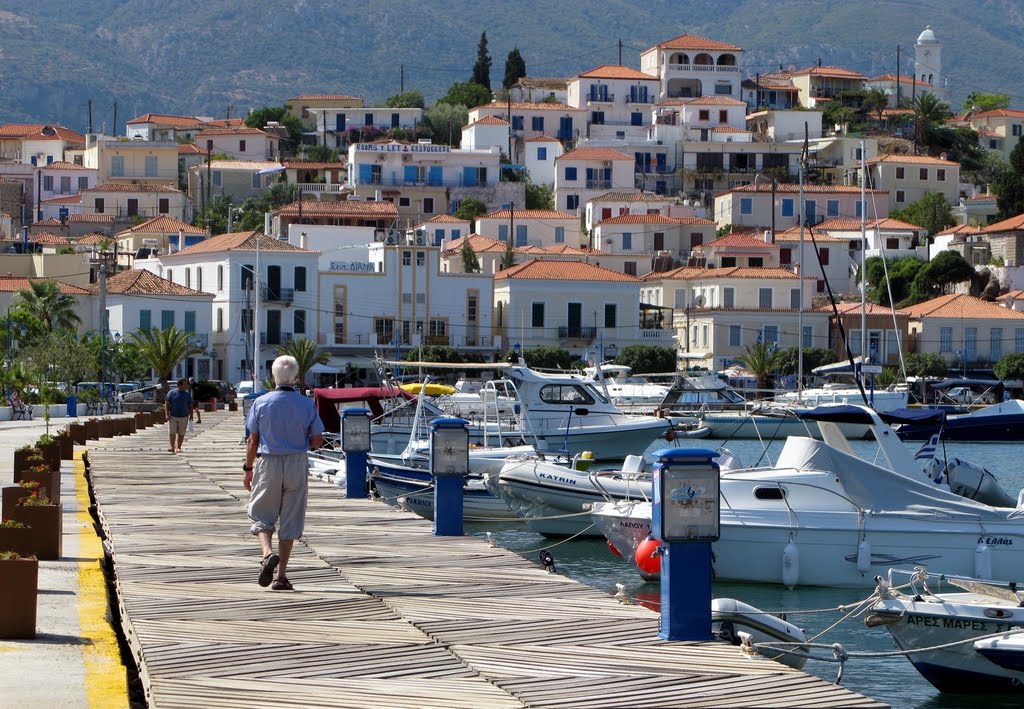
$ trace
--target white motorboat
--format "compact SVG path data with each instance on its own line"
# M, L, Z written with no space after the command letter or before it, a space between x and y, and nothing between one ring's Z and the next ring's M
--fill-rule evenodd
M801 669L810 655L808 649L804 644L807 640L806 635L802 629L782 618L735 599L727 598L713 598L711 607L712 633L721 639L736 645L748 644L764 656L796 669ZM758 647L761 643L793 645L784 651Z
M671 384L663 384L654 382L649 378L634 375L628 366L605 363L583 369L585 376L593 380L606 395L612 403L624 412L634 414L652 414L660 409L671 388Z
M582 536L601 536L601 531L594 529L588 513L592 504L606 500L649 499L651 492L650 472L645 470L642 456L632 455L626 457L621 468L613 470L583 470L577 465L566 465L533 456L514 456L509 458L498 475L485 475L485 484L525 521L528 528L545 536L553 537Z
M1019 577L1024 565L1024 508L996 508L954 493L946 480L933 481L878 414L864 406L824 406L802 415L817 421L824 440L790 436L773 467L747 469L721 465L720 539L714 544L716 579L728 581L855 587L871 584L878 570L891 567L910 569L925 565L958 575L1010 580ZM591 517L596 525L625 557L638 564L646 578L656 578L658 569L636 554L650 532L651 503L633 500L595 504ZM858 458L839 429L840 422L866 421L880 449L873 459Z
M392 505L399 505L427 519L434 519L434 490L433 481L429 472L414 468L400 469L395 466L383 471L375 467L370 474L370 481L380 498ZM479 476L469 476L463 485L463 520L469 522L507 521L518 519L517 515L511 511L505 502L486 489Z
M884 626L910 661L925 679L942 692L971 693L1024 692L1024 592L1018 591L1015 584L1004 586L973 579L931 574L922 572L912 574L907 584L896 588L893 574L879 579L878 590L880 598L864 621L871 627Z
M498 446L512 444L534 443L538 450L574 455L588 450L598 460L620 460L630 453L645 450L651 442L669 432L672 423L663 417L628 415L617 408L592 381L578 373L550 373L533 370L520 363L479 365L491 369L501 369L505 380L516 396L516 415L504 417L497 412L469 422L470 442ZM414 423L411 410L408 416L388 415L375 419L372 428L374 451L384 453L396 453L406 448ZM426 401L424 407L427 419L450 414ZM408 366L438 367L437 363L403 363ZM460 363L460 369L473 366Z

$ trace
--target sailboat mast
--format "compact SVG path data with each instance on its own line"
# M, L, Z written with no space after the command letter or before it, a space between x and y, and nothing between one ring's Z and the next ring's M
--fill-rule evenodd
M862 366L867 360L868 354L867 345L868 339L866 325L866 249L867 245L866 236L866 187L867 175L865 149L865 144L862 139L860 142L861 162L861 256L860 270L861 312L861 352ZM862 380L865 375L862 368Z
M804 199L804 177L808 154L809 130L808 125L805 121L805 140L800 159L799 172L799 220L800 226L798 252L798 321L797 344L797 400L802 399L802 388L804 372L803 361L803 318L805 305L804 298L804 231L806 217Z

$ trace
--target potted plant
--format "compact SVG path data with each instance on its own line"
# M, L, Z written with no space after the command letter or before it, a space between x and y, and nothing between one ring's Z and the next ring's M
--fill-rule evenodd
M37 481L21 481L15 485L5 486L2 489L2 502L0 502L0 513L4 518L8 518L11 513L20 501L34 492L38 492L42 485Z
M74 457L74 441L71 436L69 428L63 428L53 437L60 450L60 456L62 460L72 460Z
M37 558L41 560L59 560L62 554L62 508L60 504L55 504L48 498L37 492L23 499L10 514L10 519L14 519L32 528L32 544Z
M73 444L85 445L87 440L85 424L80 422L76 422L68 424L68 433Z
M0 522L0 552L15 552L24 555L32 554L32 535L31 528L19 521L3 518Z
M33 466L46 463L40 450L34 446L25 446L14 450L14 457L13 466L15 477L21 471Z
M39 438L36 445L47 464L52 468L59 468L61 459L60 448L55 438L48 433L44 433Z
M40 494L48 497L56 503L60 502L60 489L61 473L59 469L54 470L45 465L37 465L23 471L16 476L16 482L34 481L39 483L40 487Z
M15 552L0 552L0 619L0 639L15 639L34 638L36 634L36 601L38 589L38 560L31 556L24 556Z

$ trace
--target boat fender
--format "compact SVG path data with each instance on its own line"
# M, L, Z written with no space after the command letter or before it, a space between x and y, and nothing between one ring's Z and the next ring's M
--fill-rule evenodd
M539 553L539 558L546 571L549 573L556 573L555 563L553 555L547 550L541 550Z
M1024 509L1024 487L1019 491L1018 495L1016 507L1019 509Z
M638 545L634 556L634 560L637 566L641 571L651 575L660 573L661 561L661 556L659 552L661 545L661 541L649 536Z
M799 578L799 548L793 541L789 541L785 547L783 552L782 563L782 579L785 586L791 588L796 586Z
M858 545L857 558L857 570L863 574L871 570L871 547L870 543L867 539L863 539Z
M978 544L975 551L975 577L979 579L992 579L992 567L991 550L982 538Z
M613 555L620 557L622 556L621 552L620 552L609 538L606 541L608 548Z
M673 442L676 436L674 428L668 428L664 435L664 439L669 442Z

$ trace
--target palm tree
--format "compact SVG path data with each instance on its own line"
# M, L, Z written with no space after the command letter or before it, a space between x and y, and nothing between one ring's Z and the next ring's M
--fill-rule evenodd
M297 382L304 384L306 375L315 364L326 364L329 359L329 353L319 348L313 340L304 337L300 337L291 340L278 347L276 351L278 355L289 355L295 358L299 367Z
M781 352L774 348L774 343L770 343L758 341L753 347L746 345L744 354L737 358L756 378L756 385L758 390L767 389L768 380L772 372L777 371Z
M949 105L941 101L932 93L923 92L915 97L911 105L915 127L915 144L924 143L927 135L936 133L945 123L950 114Z
M188 333L173 326L165 329L153 328L149 330L141 329L131 334L131 338L138 348L138 355L147 366L156 372L160 386L156 393L156 401L162 402L167 392L167 383L176 365L188 357L203 352L202 348L192 344Z
M74 297L60 292L60 287L55 280L29 281L30 289L18 291L17 307L40 322L48 333L57 330L76 330L82 319L75 311L77 303Z

